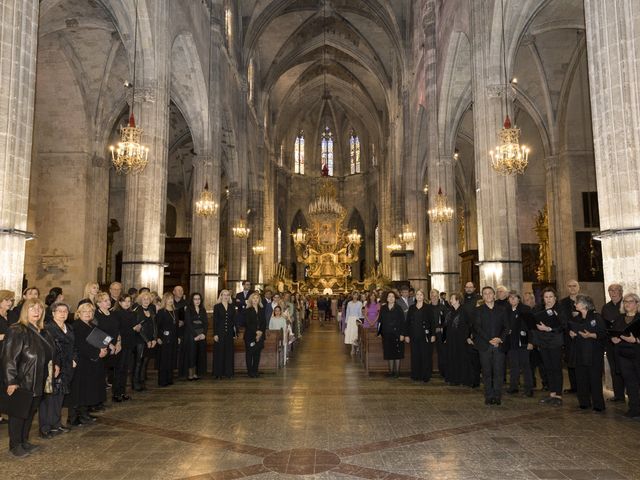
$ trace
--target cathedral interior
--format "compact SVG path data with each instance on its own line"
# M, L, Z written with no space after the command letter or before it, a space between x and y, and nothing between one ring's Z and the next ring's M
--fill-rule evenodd
M551 284L565 297L567 281L577 280L599 309L608 301L607 285L616 282L627 292L640 292L640 4L629 0L1 0L0 15L0 287L21 293L26 286L60 287L72 307L83 297L87 281L170 292L176 284L201 293L209 310L224 287L236 295L245 279L256 285L317 293L367 289L377 281L448 292L461 291L466 282L536 292ZM156 393L151 412L141 402L109 413L101 424L83 434L91 466L59 465L60 478L286 478L309 473L324 478L637 478L638 461L624 456L640 444L638 430L612 417L575 417L564 407L547 416L521 398L486 416L478 405L467 408L472 392L457 396L442 383L431 397L420 385L390 386L382 379L367 380L333 345L327 352L316 337L303 344L288 373L268 378L260 386L245 380L216 389L202 384ZM117 146L133 114L147 155L140 171L114 168ZM501 172L492 159L501 147L500 131L519 128L515 156L526 161L520 172ZM313 216L311 204L331 210L340 221L315 251L306 244L315 229L328 227ZM324 269L325 282L310 283L312 268L304 260L322 255L348 259ZM47 450L47 463L74 450L79 441L68 438ZM313 363L326 354L332 364L318 376L330 386L314 385ZM29 474L9 466L9 474L43 479L44 460ZM198 204L206 190L211 196L214 214L201 215ZM628 437L616 453L592 447ZM265 460L285 452L292 456L272 469ZM153 447L134 462L129 454L146 443ZM373 403L361 414L350 401ZM343 251L321 250L344 239ZM408 413L393 423L396 407ZM456 460L462 448L468 449L468 459ZM252 439L253 422L264 432ZM240 420L233 415L256 407ZM335 331L325 337L339 345ZM192 408L203 422L188 416ZM576 449L589 453L581 461Z

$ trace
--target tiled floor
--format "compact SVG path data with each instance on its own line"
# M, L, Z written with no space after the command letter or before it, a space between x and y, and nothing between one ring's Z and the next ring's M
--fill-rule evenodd
M312 326L286 370L276 375L220 381L179 382L167 389L151 389L129 402L111 406L94 426L80 428L49 441L34 438L44 449L23 460L14 460L5 452L0 453L0 479L204 479L287 479L291 478L346 479L640 479L640 424L621 417L623 406L609 407L607 414L578 413L574 396L566 396L564 408L541 407L536 398L506 397L500 407L484 407L481 391L447 386L437 379L427 386L403 378L365 377L361 366L349 356L338 333L328 327ZM0 443L7 444L6 427L0 427Z

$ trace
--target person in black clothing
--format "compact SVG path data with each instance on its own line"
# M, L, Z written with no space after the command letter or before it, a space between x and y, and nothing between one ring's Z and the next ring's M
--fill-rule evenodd
M133 378L132 383L134 390L139 391L146 390L147 367L150 359L155 353L157 331L155 318L156 314L155 308L152 304L152 297L149 291L142 291L137 298L138 303L133 309L136 315L136 324L133 330L137 332L135 351L134 349L134 359Z
M404 331L406 344L411 342L411 379L415 381L422 381L426 383L430 381L432 373L433 346L436 340L435 333L435 325L430 310L426 304L424 292L422 289L418 289L415 294L415 302L409 308L407 313L406 326Z
M266 329L265 321L260 302L260 296L256 293L252 293L247 302L247 306L244 312L244 320L245 324L244 337L247 369L249 377L256 378L259 376L259 367L261 351L264 347L264 333Z
M39 289L36 287L26 287L22 293L22 297L20 301L10 312L8 316L8 321L9 325L11 325L18 322L21 312L23 304L28 300L33 299L39 299Z
M605 324L601 316L595 311L595 307L591 298L585 295L576 295L575 307L579 314L577 318L569 321L568 329L571 340L574 344L576 381L578 402L581 409L587 409L591 407L597 412L602 412L605 408L602 380L604 369L604 347L607 337Z
M389 362L389 371L386 376L399 378L399 368L400 360L404 358L404 341L405 317L402 308L396 303L396 295L392 290L386 294L386 304L381 305L378 326L378 335L382 336L383 352L383 358Z
M122 295L123 288L121 282L112 282L109 286L109 297L111 305L111 309L115 309L117 304L118 304Z
M522 373L524 380L523 386L524 390L524 396L533 397L533 384L532 373L530 365L530 351L533 347L529 340L530 335L530 331L534 326L533 317L531 309L522 303L520 294L517 291L513 290L509 292L509 308L507 309L509 322L509 332L507 342L508 351L507 355L510 372L510 386L507 392L511 394L518 393L520 374Z
M57 372L52 381L52 392L44 395L39 410L39 423L40 437L48 439L68 431L68 428L62 426L61 420L64 397L69 394L76 364L75 341L73 330L66 323L69 313L69 306L60 302L54 302L51 306L52 320L44 326L55 348L54 359L54 371Z
M469 325L470 333L470 338L468 341L469 347L468 352L470 363L471 386L475 388L479 386L480 382L480 366L479 353L472 339L473 333L472 325L475 314L475 309L481 300L481 296L477 294L475 286L472 282L466 282L464 289L463 302L462 306L464 317Z
M428 309L435 325L436 343L438 370L440 375L447 381L446 360L447 361L444 343L446 339L445 318L447 309L440 301L439 291L433 288L430 292L430 304L428 305Z
M576 318L579 314L575 307L575 300L580 291L580 284L575 280L569 280L567 283L568 296L560 300L559 305L559 311L565 323ZM565 336L564 351L565 363L567 364L568 376L571 388L564 390L564 393L577 393L575 370L575 355L573 351L574 343L569 341L569 329L565 328Z
M640 421L640 338L638 334L640 330L640 297L634 293L623 295L623 309L625 313L620 315L614 325L611 335L611 341L615 346L616 361L624 381L629 400L628 409L624 416Z
M452 307L447 312L445 319L446 338L445 343L445 350L447 357L446 363L447 367L448 381L451 385L455 386L459 385L472 386L471 363L471 358L469 352L471 347L468 343L470 332L470 324L466 318L461 303L462 296L456 292L450 295L448 304Z
M96 309L93 322L95 326L110 336L111 340L108 346L108 355L104 360L107 386L112 386L114 379L116 369L120 359L121 347L119 320L117 316L112 314L111 307L111 300L107 292L101 292L96 295L95 300Z
M190 354L185 344L186 327L185 324L186 309L188 303L184 293L184 288L178 284L172 291L173 297L174 312L176 317L176 336L177 340L174 344L173 359L173 368L178 368L178 377L186 377L188 374L189 356Z
M94 422L96 418L89 414L89 408L98 405L103 404L106 398L106 393L104 359L108 353L108 348L97 348L87 343L87 338L94 328L93 322L95 309L93 303L87 302L77 307L73 324L74 338L74 346L77 364L71 384L69 416L68 425L77 426Z
M557 406L562 405L562 385L563 381L562 362L562 349L564 341L564 332L566 324L558 310L556 291L551 287L546 287L543 291L543 305L534 311L534 319L535 327L533 340L535 346L539 349L542 359L549 386L550 395L540 402Z
M114 402L128 401L131 397L126 394L126 387L128 374L134 363L134 353L136 346L138 336L134 329L137 323L137 318L135 312L131 310L132 298L129 294L124 294L118 301L113 308L112 313L118 321L120 336L121 349L116 366L113 383L112 398Z
M500 285L496 287L496 297L495 304L504 308L507 309L510 307L509 300L509 290L504 285Z
M605 323L606 329L612 330L616 322L619 319L622 307L623 289L621 285L617 284L611 284L608 288L608 293L611 300L604 305L601 311L601 315ZM612 380L612 384L614 396L608 400L615 402L625 402L625 384L619 366L616 361L615 348L614 343L608 341L605 346L606 356L610 369Z
M61 287L52 287L49 292L45 298L45 306L46 306L44 323L46 324L51 321L53 317L51 307L52 304L57 302L60 303L64 302L64 296Z
M237 335L235 319L235 315L236 311L235 307L231 302L231 296L229 290L222 290L213 311L213 337L214 343L213 348L214 352L213 367L213 374L216 379L222 378L223 375L228 378L232 378L234 374L234 339Z
M246 280L242 282L243 290L237 293L235 298L236 316L237 327L244 326L244 316L243 318L244 309L247 308L248 299L252 293L251 288L251 282Z
M206 360L207 356L206 347L206 335L208 328L208 322L207 313L202 301L202 294L195 292L191 294L188 305L185 309L185 332L183 346L187 363L188 380L198 380L200 375L206 375Z
M500 405L505 371L505 357L504 344L508 330L508 324L507 313L505 309L495 304L495 290L491 287L487 286L482 289L482 296L484 304L476 308L474 320L474 341L478 349L482 368L482 374L485 391L485 405Z
M157 338L157 358L158 380L158 386L163 387L168 386L173 384L173 377L175 344L177 343L177 316L174 307L174 297L173 293L169 292L163 295L161 304L156 316Z
M43 302L37 299L31 299L25 301L17 323L10 327L4 341L1 360L2 375L6 383L6 391L9 396L13 395L18 388L27 390L33 395L26 419L9 416L8 426L9 434L9 447L11 454L17 457L23 457L39 448L28 441L33 418L44 392L45 383L48 376L48 363L53 360L54 350L53 344L43 330L44 313L45 309Z
M7 290L0 290L0 357L2 353L2 348L9 326L9 317L11 309L15 299L14 296L14 292ZM0 417L0 425L6 424L6 420L1 416ZM0 376L0 388L4 387L2 376ZM0 414L3 412L0 409Z

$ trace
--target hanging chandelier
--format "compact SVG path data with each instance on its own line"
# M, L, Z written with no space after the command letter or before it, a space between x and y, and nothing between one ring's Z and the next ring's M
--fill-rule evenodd
M516 126L512 124L509 114L508 91L513 88L513 84L518 83L515 78L509 83L507 72L504 20L504 0L501 0L502 30L502 48L504 76L504 82L505 120L503 126L498 133L498 139L499 143L494 150L489 151L491 159L491 167L499 174L505 176L519 174L523 174L528 165L529 148L524 145L520 145L520 129Z
M208 182L206 182L203 190L200 195L199 200L195 204L195 211L198 216L204 217L208 217L216 214L218 210L219 206L215 201L213 195L209 190L208 186Z
M403 244L410 244L416 241L417 236L416 232L411 230L411 228L409 224L405 224L404 226L403 224L403 232L400 234L400 238Z
M361 236L355 228L351 230L351 231L347 236L348 241L352 244L359 245L361 242Z
M494 150L490 151L491 163L492 167L498 174L505 175L523 174L528 165L529 148L524 145L519 145L520 129L511 125L511 120L507 114L503 128L498 132L499 144Z
M262 240L258 240L254 246L252 248L253 253L256 255L262 255L266 252L266 248L264 245Z
M296 231L296 232L291 234L295 245L301 245L305 243L306 243L306 234L301 227L298 227Z
M132 95L128 125L120 128L121 140L116 146L110 146L113 164L117 173L131 173L135 174L143 171L148 163L148 156L149 148L141 144L141 140L143 129L136 125L134 113L136 81L137 40L138 26L138 11L137 0L135 5L136 13L134 39L133 84L125 83L125 87L132 88Z
M451 207L447 205L447 196L443 193L441 188L439 188L437 195L435 199L435 204L434 208L428 210L428 214L431 222L438 223L445 223L450 221L453 219L454 211Z
M234 237L244 239L248 238L249 234L250 234L250 230L246 225L245 221L243 219L239 219L241 220L232 228L232 232Z
M394 238L391 243L386 246L387 249L391 252L403 250L402 249L401 235L399 235L397 240L394 236Z

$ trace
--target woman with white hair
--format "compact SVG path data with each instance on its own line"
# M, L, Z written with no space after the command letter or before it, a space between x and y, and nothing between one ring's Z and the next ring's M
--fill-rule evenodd
M580 409L587 409L591 407L597 412L605 411L605 406L603 394L602 378L604 370L604 347L607 339L606 326L600 314L596 312L592 299L588 296L578 294L576 298L575 309L580 314L569 321L568 329L575 351L575 366L576 372L577 394Z
M623 312L614 324L611 340L615 347L616 358L623 378L629 401L629 409L625 416L634 419L640 419L640 312L640 296L633 293L624 295L622 303Z

